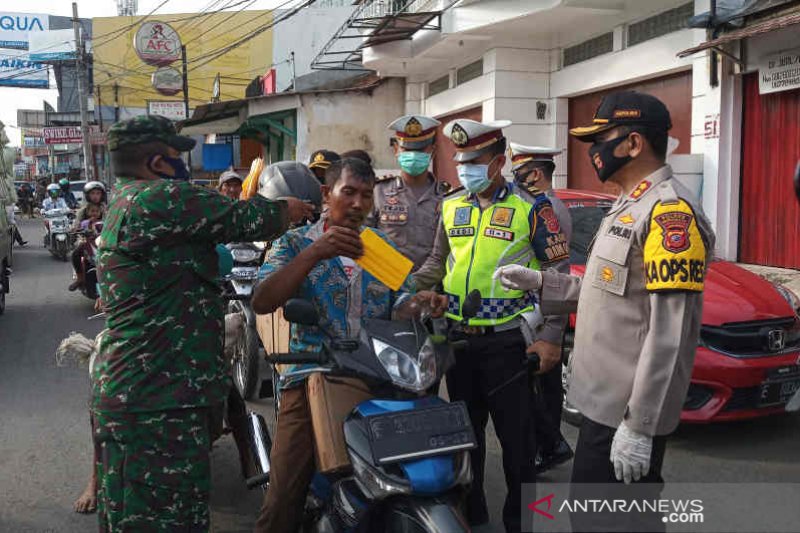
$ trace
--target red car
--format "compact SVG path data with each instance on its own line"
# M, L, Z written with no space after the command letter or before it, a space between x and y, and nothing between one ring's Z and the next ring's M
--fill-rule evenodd
M800 387L800 298L784 287L770 282L728 261L716 260L711 263L705 285L703 319L690 386L681 417L682 422L699 423L744 419L784 412L786 403ZM613 196L589 191L559 190L555 193L569 209L573 222L573 234L570 246L571 271L576 275L583 275L589 247L602 219L614 200ZM564 343L565 355L569 356L572 346L575 317L572 315ZM565 402L564 418L573 423L579 420L580 414ZM564 383L568 388L568 377L565 370Z

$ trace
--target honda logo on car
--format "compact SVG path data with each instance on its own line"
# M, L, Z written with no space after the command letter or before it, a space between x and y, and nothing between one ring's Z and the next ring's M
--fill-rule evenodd
M785 331L782 329L770 330L767 335L768 347L769 350L774 352L779 351L784 349L785 345Z

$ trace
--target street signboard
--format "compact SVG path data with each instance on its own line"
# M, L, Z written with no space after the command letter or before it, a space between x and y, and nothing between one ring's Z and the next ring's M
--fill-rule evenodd
M73 29L61 29L32 33L30 37L29 50L30 60L40 62L55 61L74 60L76 56L76 49Z
M759 68L759 94L766 94L800 88L800 47L765 57Z
M141 24L134 37L134 49L141 60L148 64L158 66L168 65L181 58L181 41L177 33L169 24L158 21L148 21Z
M43 32L49 29L49 15L7 12L0 12L0 48L9 49L28 50L29 46L29 34L36 32Z
M47 65L37 62L31 60L27 51L11 49L0 49L0 86L27 88L40 88L47 89L49 86L49 74Z
M63 127L46 127L42 129L42 134L45 144L49 145L62 144L74 144L82 142L81 128L78 126L65 126ZM90 138L93 144L102 144L104 137L97 126L90 126L89 129Z
M151 79L151 83L155 90L161 94L168 96L174 95L182 91L183 87L183 79L182 75L177 69L170 67L162 67L153 72Z
M181 101L148 101L148 115L159 115L177 121L186 119L185 104Z

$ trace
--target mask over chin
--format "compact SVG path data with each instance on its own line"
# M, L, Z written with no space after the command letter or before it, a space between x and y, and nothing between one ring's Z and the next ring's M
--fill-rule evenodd
M163 179L169 180L186 181L190 180L190 174L184 162L181 158L175 158L163 155L161 156L162 160L171 166L176 174L170 175L155 170L152 166L153 159L157 156L151 156L147 165L151 171Z
M615 148L629 137L625 135L603 142L594 142L588 152L592 163L600 181L604 183L621 168L633 159L630 155L622 157L618 157L614 155Z

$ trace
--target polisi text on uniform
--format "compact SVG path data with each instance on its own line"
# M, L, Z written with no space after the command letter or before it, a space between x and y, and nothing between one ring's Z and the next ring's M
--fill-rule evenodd
M705 264L705 260L669 259L666 258L659 261L649 261L646 265L646 275L648 283L660 282L667 283L676 281L702 284L704 282Z
M620 226L615 225L611 225L608 230L607 233L614 236L625 239L629 239L632 235L632 228L627 228Z

